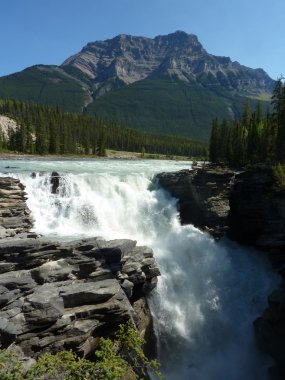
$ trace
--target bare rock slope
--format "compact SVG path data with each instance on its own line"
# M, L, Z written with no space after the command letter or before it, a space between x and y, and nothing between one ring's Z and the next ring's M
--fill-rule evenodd
M19 126L16 121L8 117L1 115L0 116L0 132L5 140L8 140L9 136L10 133L16 131L19 127Z
M241 65L237 62L232 62L230 58L212 55L207 52L194 34L188 34L182 31L177 31L167 35L161 35L151 38L121 34L111 39L103 41L90 42L78 53L67 59L63 64L62 68L76 68L89 78L97 96L109 91L115 86L127 85L154 76L167 74L187 83L205 81L211 86L219 85L226 86L240 93L251 95L256 94L269 93L272 88L273 82L262 69L251 69Z

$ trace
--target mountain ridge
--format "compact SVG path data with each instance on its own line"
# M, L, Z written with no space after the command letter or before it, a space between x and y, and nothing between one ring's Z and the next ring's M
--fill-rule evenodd
M273 81L262 68L252 69L233 61L228 57L218 56L208 53L199 41L197 36L193 34L188 34L182 31L177 31L167 35L160 35L153 38L145 37L139 37L123 34L104 41L89 42L80 52L73 55L63 62L61 68L72 67L77 68L89 77L93 82L95 98L110 90L110 85L105 83L114 78L128 85L140 80L146 79L153 75L160 75L166 72L170 75L175 75L182 81L188 82L192 79L199 81L202 74L212 75L211 81L217 81L208 85L217 85L227 81L228 87L232 90L236 90L247 95L255 95L272 91ZM235 78L238 71L242 71L243 77ZM120 87L120 83L114 81L112 85ZM105 91L102 91L102 84L106 86ZM249 72L254 78L250 80Z
M37 65L27 68L21 72L0 78L0 98L14 98L25 101L32 101L52 105L57 105L67 111L80 113L84 112L110 118L128 126L168 134L178 134L205 140L209 137L212 117L231 118L240 116L246 97L269 100L273 88L274 82L262 68L254 69L244 66L228 57L218 56L208 53L199 41L196 35L180 31L165 35L160 35L153 38L123 34L107 40L87 43L79 52L69 57L60 65Z

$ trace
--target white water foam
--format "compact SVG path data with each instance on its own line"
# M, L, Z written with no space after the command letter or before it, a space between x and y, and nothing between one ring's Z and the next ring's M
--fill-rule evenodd
M154 162L149 162L144 174L133 169L114 172L113 168L103 167L84 174L75 171L63 174L58 194L50 194L50 174L37 175L34 179L24 172L13 174L19 177L25 185L29 197L28 204L35 219L35 228L37 232L66 239L88 236L102 236L107 239L120 238L129 238L137 240L139 244L149 245L153 248L162 273L157 289L150 298L150 303L158 339L158 351L165 378L169 380L258 380L266 379L269 359L259 352L254 341L252 322L266 306L266 298L277 281L268 264L261 254L226 241L216 244L212 238L191 226L181 226L177 214L176 201L153 183Z

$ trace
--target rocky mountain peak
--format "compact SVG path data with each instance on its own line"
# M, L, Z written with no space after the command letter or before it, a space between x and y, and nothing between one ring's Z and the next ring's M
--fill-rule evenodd
M217 56L208 53L199 41L196 35L179 30L167 35L160 35L153 38L143 37L121 34L111 39L103 41L90 42L78 53L69 58L62 64L63 68L75 68L79 70L91 80L93 92L95 98L115 88L131 84L135 82L156 76L169 75L185 82L195 81L207 86L221 86L244 95L256 95L270 92L274 83L263 70L256 70L245 67L236 62L232 62L230 58Z
M154 41L156 41L156 43L168 45L173 45L173 47L187 48L195 46L200 48L203 49L202 45L201 44L198 40L197 36L193 34L189 34L185 32L181 31L178 30L177 32L171 33L167 35L160 35L154 38Z

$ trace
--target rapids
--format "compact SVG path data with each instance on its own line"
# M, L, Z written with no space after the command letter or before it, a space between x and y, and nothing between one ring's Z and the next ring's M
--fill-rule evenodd
M226 240L217 243L209 236L190 225L180 226L175 199L156 184L155 174L164 171L172 171L190 167L190 162L161 161L83 160L29 160L25 161L0 161L0 175L10 175L18 178L25 184L28 197L27 203L34 216L36 232L58 239L73 239L81 237L101 236L107 239L130 238L153 248L161 273L157 288L149 298L158 344L158 354L165 380L265 380L270 359L257 350L251 322L265 309L267 296L278 281L262 254L250 249L246 249ZM50 175L53 170L61 174L59 193L54 195L50 191ZM36 178L31 177L32 172L36 172Z

